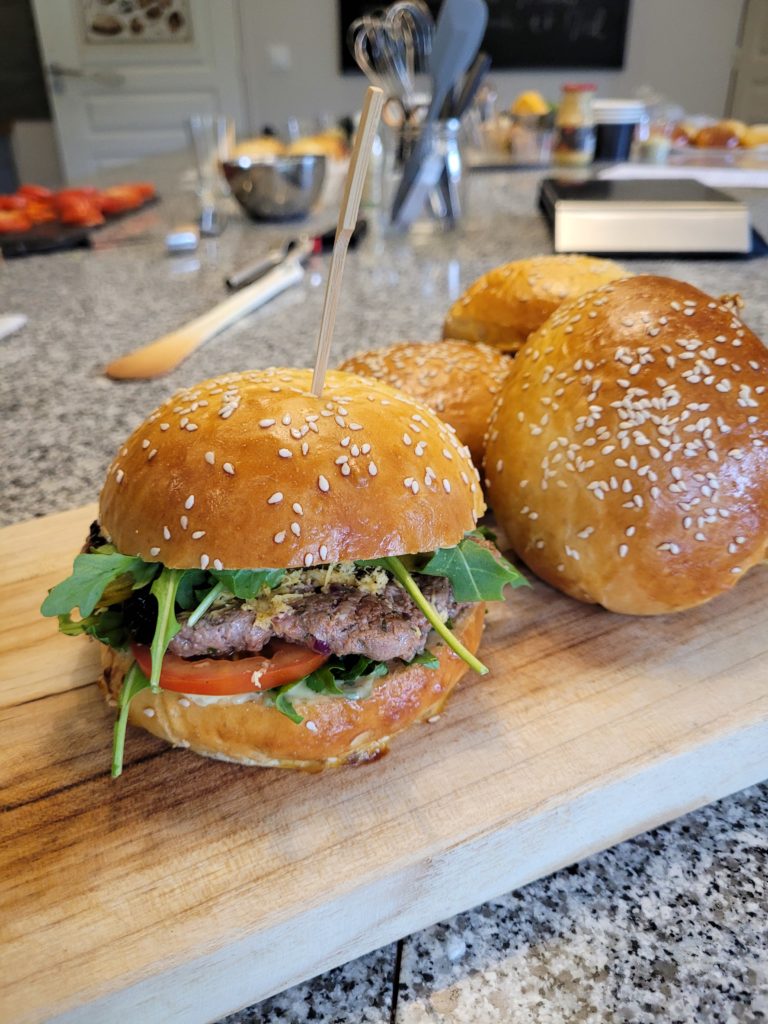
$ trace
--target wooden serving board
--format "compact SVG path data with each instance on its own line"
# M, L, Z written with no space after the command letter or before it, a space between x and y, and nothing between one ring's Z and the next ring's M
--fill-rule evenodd
M172 750L143 732L129 729L124 776L109 779L111 716L92 682L97 673L97 645L56 635L54 623L38 618L37 608L48 587L65 574L94 514L90 507L0 530L3 611L0 617L0 781L3 809L0 837L1 1020L206 1022L442 918L491 898L768 775L768 632L765 627L768 571L757 568L724 598L683 615L651 619L621 617L570 600L538 583L491 607L483 650L491 676L466 680L437 724L417 727L395 741L390 755L374 765L313 775L243 768Z

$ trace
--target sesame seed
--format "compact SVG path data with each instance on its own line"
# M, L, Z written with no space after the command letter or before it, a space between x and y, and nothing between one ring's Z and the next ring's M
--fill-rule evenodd
M212 466L215 462L215 456L213 451L207 451L204 457L206 462Z
M120 484L126 475L122 469L118 469L115 474L116 482Z
M304 558L304 565L308 567L312 564L313 560L313 556L311 553L307 553Z
M309 446L307 442L303 442L301 447L302 455L306 456L307 455L309 450Z
M207 569L210 560L208 554L202 554L200 560L200 566L203 570Z
M291 532L296 536L300 536L301 532L301 528L299 522L292 522L291 525Z
M180 515L180 524L183 530L186 530L188 527L188 517L185 515Z
M155 448L149 452L147 457L147 461L151 461L157 454L157 449Z
M284 542L286 535L286 531L279 531L274 535L273 539L275 543L280 544Z
M195 496L190 494L184 502L184 506L188 511L194 506L195 502Z
M628 553L628 545L624 544L621 544L618 549L618 553L620 558L625 558Z
M267 500L267 504L276 504L280 503L283 499L283 493L278 491L273 493Z
M223 563L218 559L214 559L214 568L219 571L223 570Z
M150 447L150 442L148 439L144 439L141 444L142 449L146 449Z
M451 485L449 480L445 478L444 478L442 482L443 483L443 487L446 493L450 493L451 491Z
M357 423L349 422L348 424L348 428L354 431L362 430L363 426Z
M170 428L170 424L166 422L164 422L160 424L160 430L162 431L166 431Z
M155 546L150 548L150 555L154 557L158 556L160 552L160 548Z
M286 413L282 418L282 424L287 426L291 424L291 417L289 413Z
M282 458L292 458L292 452L285 448L280 448L278 451L278 455Z
M320 556L322 559L326 559L328 555L328 550L326 545L321 545L319 551Z
M192 533L192 539L199 539L205 536L205 531L197 530Z
M330 491L330 486L328 481L325 476L321 474L318 478L318 485L321 491L326 492Z
M232 464L228 462L225 462L222 467L225 473L229 475L234 475L235 470Z
M294 512L299 515L303 515L303 508L301 504L296 502L291 506Z
M143 711L146 717L151 718L155 716L155 710L152 708L144 708Z
M168 527L164 525L163 530L163 535L165 540L170 540L171 538L171 533Z

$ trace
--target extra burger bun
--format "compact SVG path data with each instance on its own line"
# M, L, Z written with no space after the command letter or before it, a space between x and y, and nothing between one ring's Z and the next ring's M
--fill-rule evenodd
M240 158L261 159L265 157L273 157L285 154L285 144L275 136L261 136L238 142L233 148L231 155L232 159Z
M450 309L443 328L443 337L486 343L505 352L516 352L531 332L535 330L566 300L614 280L628 276L628 271L612 261L579 255L544 255L516 261L493 269L474 282Z
M485 345L476 345L463 341L448 340L428 343L406 342L357 354L340 365L342 370L374 378L399 389L429 406L446 422L453 426L462 442L467 445L476 464L481 466L484 449L484 437L496 395L511 366L509 357Z
M749 126L745 131L742 142L745 147L768 146L768 124L757 124Z
M662 277L638 276L608 285L562 306L529 340L515 361L493 414L486 455L488 498L516 553L543 579L574 597L623 613L650 614L678 611L709 600L734 585L750 567L764 560L768 543L768 353L758 338L724 305L690 285Z
M363 701L324 698L309 702L298 700L292 702L305 721L298 726L258 696L238 703L238 697L201 707L192 698L166 690L155 694L148 689L141 690L130 703L129 721L178 746L190 748L199 754L249 765L317 770L326 766L371 761L385 753L390 738L410 725L436 715L468 667L441 641L428 645L441 663L437 670L420 665L402 666L376 682L371 696ZM116 700L131 662L130 656L104 647L102 656L103 674L100 683L107 694ZM453 632L471 652L477 652L483 630L484 604L476 604L463 611L454 622Z
M423 405L379 382L331 370L319 399L310 392L311 370L273 369L224 375L181 391L156 410L128 439L109 469L100 500L101 529L121 552L176 568L297 567L423 551L457 544L485 509L476 469L454 430Z

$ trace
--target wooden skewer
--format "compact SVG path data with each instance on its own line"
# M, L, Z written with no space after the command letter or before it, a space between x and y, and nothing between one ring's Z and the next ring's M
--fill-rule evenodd
M314 396L321 396L328 363L345 259L350 239L355 227L371 150L378 125L384 100L384 94L381 88L370 86L367 91L348 171L341 205L325 294L311 389Z

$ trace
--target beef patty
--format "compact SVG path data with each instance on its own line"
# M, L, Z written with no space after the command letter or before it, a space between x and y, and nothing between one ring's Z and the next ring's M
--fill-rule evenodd
M210 655L227 656L239 652L258 653L273 637L310 647L323 653L363 655L377 661L387 661L397 658L408 661L424 650L431 625L403 588L391 580L380 594L369 593L355 587L336 584L326 590L314 590L293 595L288 609L277 614L268 626L254 624L254 613L242 604L232 604L210 611L193 627L183 624L181 630L170 642L169 651L184 658ZM440 577L416 576L421 591L443 618L453 618L464 607L456 602L448 580Z

